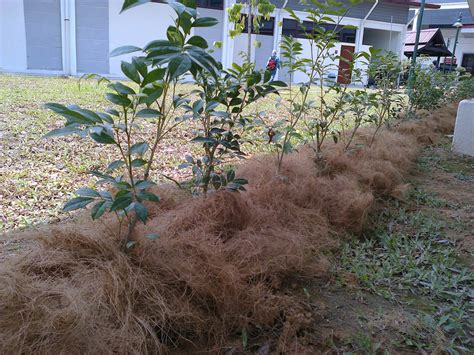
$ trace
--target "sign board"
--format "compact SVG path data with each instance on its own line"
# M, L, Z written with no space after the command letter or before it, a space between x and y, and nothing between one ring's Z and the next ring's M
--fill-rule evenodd
M451 64L451 59L453 58L449 57L445 57L444 60L444 64ZM457 59L455 56L453 63L453 65L457 64Z

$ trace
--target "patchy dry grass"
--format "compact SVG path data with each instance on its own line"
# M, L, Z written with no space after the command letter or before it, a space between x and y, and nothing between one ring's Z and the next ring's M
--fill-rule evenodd
M41 137L49 131L62 125L62 118L43 108L44 103L55 102L67 105L74 104L93 110L103 110L111 105L103 98L108 89L104 84L98 85L95 80L83 81L79 87L79 79L69 78L24 76L0 74L0 232L4 232L17 228L45 222L56 222L68 217L68 213L61 212L62 205L77 188L94 184L94 179L88 174L89 170L102 167L108 162L117 159L110 148L98 145L90 140L81 140L77 137L63 137L46 140ZM151 177L158 181L165 175L179 180L190 175L188 171L179 170L177 166L185 161L185 155L198 152L199 148L196 144L191 144L190 139L194 136L197 126L189 122L178 127L173 134L165 139L155 160L155 171L160 171L163 175L156 175ZM261 100L249 107L247 112L250 116L263 117L267 126L286 117L284 109L275 107L275 95ZM257 152L266 152L273 148L268 143L267 128L261 127L246 133L251 143L244 144L243 151L251 155ZM194 86L190 84L184 84L178 89L182 93L190 92ZM143 123L145 136L153 131L150 123ZM319 95L314 88L313 97Z
M93 184L92 178L87 173L91 168L98 167L113 159L111 150L98 145L89 140L81 140L76 137L65 137L46 140L41 137L50 130L60 126L62 118L44 109L43 105L48 102L58 102L64 104L75 104L94 110L102 110L110 105L103 99L107 88L103 85L97 85L93 82L83 83L79 88L77 79L33 77L8 75L0 75L0 232L43 222L53 222L68 216L60 211L62 204L78 187ZM172 140L167 140L156 163L169 175L175 175L179 173L176 168L180 161L192 148L189 142L189 132L183 129L178 131ZM182 90L189 90L189 86L183 85ZM173 151L173 157L166 153Z
M108 89L105 84L97 85L96 81L82 82L80 87L78 79L10 75L0 74L0 232L4 232L17 228L45 222L55 222L68 217L67 213L60 212L62 205L73 192L79 187L93 184L93 179L87 172L115 159L112 155L113 151L88 140L81 140L76 137L63 137L46 140L41 137L50 130L61 126L62 118L43 108L44 103L55 102L67 105L74 104L93 110L103 110L111 105L103 98ZM190 143L196 126L192 124L181 125L170 137L165 140L156 159L156 168L166 175L177 179L187 176L188 172L176 169L178 165L184 161L184 156L200 148ZM270 122L281 118L281 112L276 111L274 98L267 98L249 108L249 113L255 114L263 111ZM267 140L266 133L263 129L251 133L254 144L246 144L243 150L250 154L269 149L268 145L262 144ZM182 93L191 91L192 85L184 84L179 88ZM152 178L159 180L162 176L157 175Z

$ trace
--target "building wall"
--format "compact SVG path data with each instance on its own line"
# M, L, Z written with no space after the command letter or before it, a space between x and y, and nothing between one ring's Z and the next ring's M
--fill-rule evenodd
M62 70L61 15L60 0L24 0L24 14L25 22L26 44L27 69L40 70Z
M457 65L460 66L462 62L463 56L465 54L474 54L474 35L467 36L460 33L459 36L458 43L456 47L455 57L457 58ZM441 31L446 42L450 39L450 43L449 48L452 52L456 33L456 29L452 28L442 28Z
M0 40L1 57L0 64L5 70L26 71L40 66L34 63L35 58L31 58L27 70L26 59L26 38L36 35L41 37L41 41L28 41L29 56L38 44L46 44L52 48L43 55L38 49L36 54L41 54L37 60L42 62L42 69L52 68L61 69L61 21L60 4L68 4L73 7L75 14L71 14L71 25L74 29L69 36L65 34L62 42L66 41L64 53L71 53L72 74L91 72L119 77L123 77L120 67L121 60L130 60L134 53L110 59L108 53L115 48L125 45L134 45L142 47L150 41L159 38L166 38L166 30L174 17L174 12L168 5L156 3L141 5L120 14L123 0L0 0L0 9L7 9L0 12ZM238 52L247 50L247 35L241 35L232 40L228 40L225 24L227 20L226 11L199 8L200 15L217 18L220 22L217 26L209 28L196 28L193 33L204 37L212 48L213 41L224 41L223 49L216 49L213 54L216 59L229 66L232 61L241 62ZM401 40L405 26L394 22L401 21L401 13L407 9L403 6L380 3L380 8L365 23L365 27L371 37L370 29L389 30L402 35L392 37L392 49L401 48ZM262 35L252 35L252 42L256 40L261 42L261 48L252 48L252 57L258 69L263 69L272 50L278 47L278 42L281 38L281 26L276 25L274 36ZM360 5L349 12L352 17L345 17L341 23L358 26L371 7L371 3ZM277 9L273 15L277 18L276 23L290 16L285 12ZM383 39L376 38L365 43L388 42L386 34L382 33ZM387 19L388 9L392 9L388 21L393 15L393 23L378 21L373 19ZM8 28L8 37L15 36L15 44L5 40L6 36L5 28ZM305 8L295 0L290 0L290 4L295 8ZM356 40L356 50L363 50L364 46ZM42 27L37 24L49 23L51 30L46 31L49 26ZM296 10L297 15L304 18L307 14ZM26 25L20 21L26 17L30 20ZM51 40L45 43L43 39L49 36ZM26 10L23 9L23 3L28 4ZM39 28L36 34L34 24ZM8 68L4 62L11 64ZM24 33L27 27L28 36ZM66 72L68 64L64 64ZM226 6L232 3L228 0ZM47 10L47 15L41 16ZM68 56L64 55L66 63ZM7 52L6 47L11 47Z
M223 42L224 30L224 11L220 10L211 9L203 8L198 8L198 12L201 17L209 17L216 18L219 22L216 26L210 27L202 27L194 29L194 34L203 37L207 42L209 46L209 49L214 49L212 55L218 62L222 61L222 48L214 48L212 44L216 41Z
M122 3L120 0L109 0L109 44L110 50L126 45L133 45L142 47L152 40L166 38L166 33L167 27L171 24L175 14L171 7L166 4L150 3L132 8L120 14ZM120 65L122 60L130 60L133 56L133 52L131 54L110 58L109 65L109 73L113 76L122 76Z
M248 49L248 39L247 34L241 34L232 39L233 43L233 45L232 62L236 63L240 65L242 64L244 60L241 54L241 52L247 53ZM256 35L252 34L251 42L253 43L256 38ZM252 45L252 52L254 52L254 48Z
M92 73L105 74L109 73L109 0L77 0L75 5L76 21L76 33L77 73Z
M24 9L22 0L0 0L0 69L7 71L18 72L25 71L27 67L26 54L26 46L25 23Z
M252 46L251 51L251 58L255 63L257 69L265 69L268 59L271 55L274 48L274 37L267 35L252 34L251 39ZM234 38L234 42L233 61L234 62L240 65L243 63L243 57L241 56L241 52L247 54L248 48L248 37L246 33L237 36ZM254 47L255 40L256 41L260 42L260 47Z
M370 20L377 21L390 22L393 16L393 23L402 24L406 24L408 15L409 8L408 5L379 2L379 3L369 18ZM355 6L351 5L348 0L342 0L346 9L349 9L345 17L363 19L375 2L371 1L363 2ZM301 3L300 0L289 0L287 6L295 10L302 11L310 6ZM276 5L277 8L281 8L284 4L284 0L273 0L272 3Z
M397 53L399 48L400 38L400 32L391 31L374 29L370 28L366 28L364 32L363 44L371 46L375 48L393 52Z
M255 65L256 69L261 70L265 69L269 58L273 50L274 41L273 40L273 36L265 35L256 35L256 40L260 42L260 47L255 48Z
M337 78L339 61L334 59L334 61L327 57L323 64L327 69L325 75L334 74ZM309 40L305 39L297 39L302 45L303 49L301 57L311 58L311 49L310 45ZM299 72L293 74L293 82L296 83L305 82L309 80L309 78L306 74ZM329 55L340 55L342 45L355 46L354 44L347 44L337 43L334 47L329 50ZM286 68L283 68L279 75L279 80L289 81L290 77ZM317 49L312 49L315 51Z

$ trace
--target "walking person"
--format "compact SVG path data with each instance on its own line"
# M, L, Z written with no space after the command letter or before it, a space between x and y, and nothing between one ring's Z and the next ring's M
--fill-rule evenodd
M272 81L274 80L278 70L280 69L280 60L277 55L277 51L275 50L273 50L271 55L267 63L266 68L271 73L271 77L270 81Z

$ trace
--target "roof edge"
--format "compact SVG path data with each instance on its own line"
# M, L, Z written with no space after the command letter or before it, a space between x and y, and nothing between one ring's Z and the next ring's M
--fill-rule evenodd
M421 7L421 5L420 0L385 0L382 2L387 3L400 4L407 5L411 8ZM429 0L425 3L425 8L432 9L439 9L441 6L441 4L437 4L429 3ZM474 1L474 0L470 0L473 1Z

